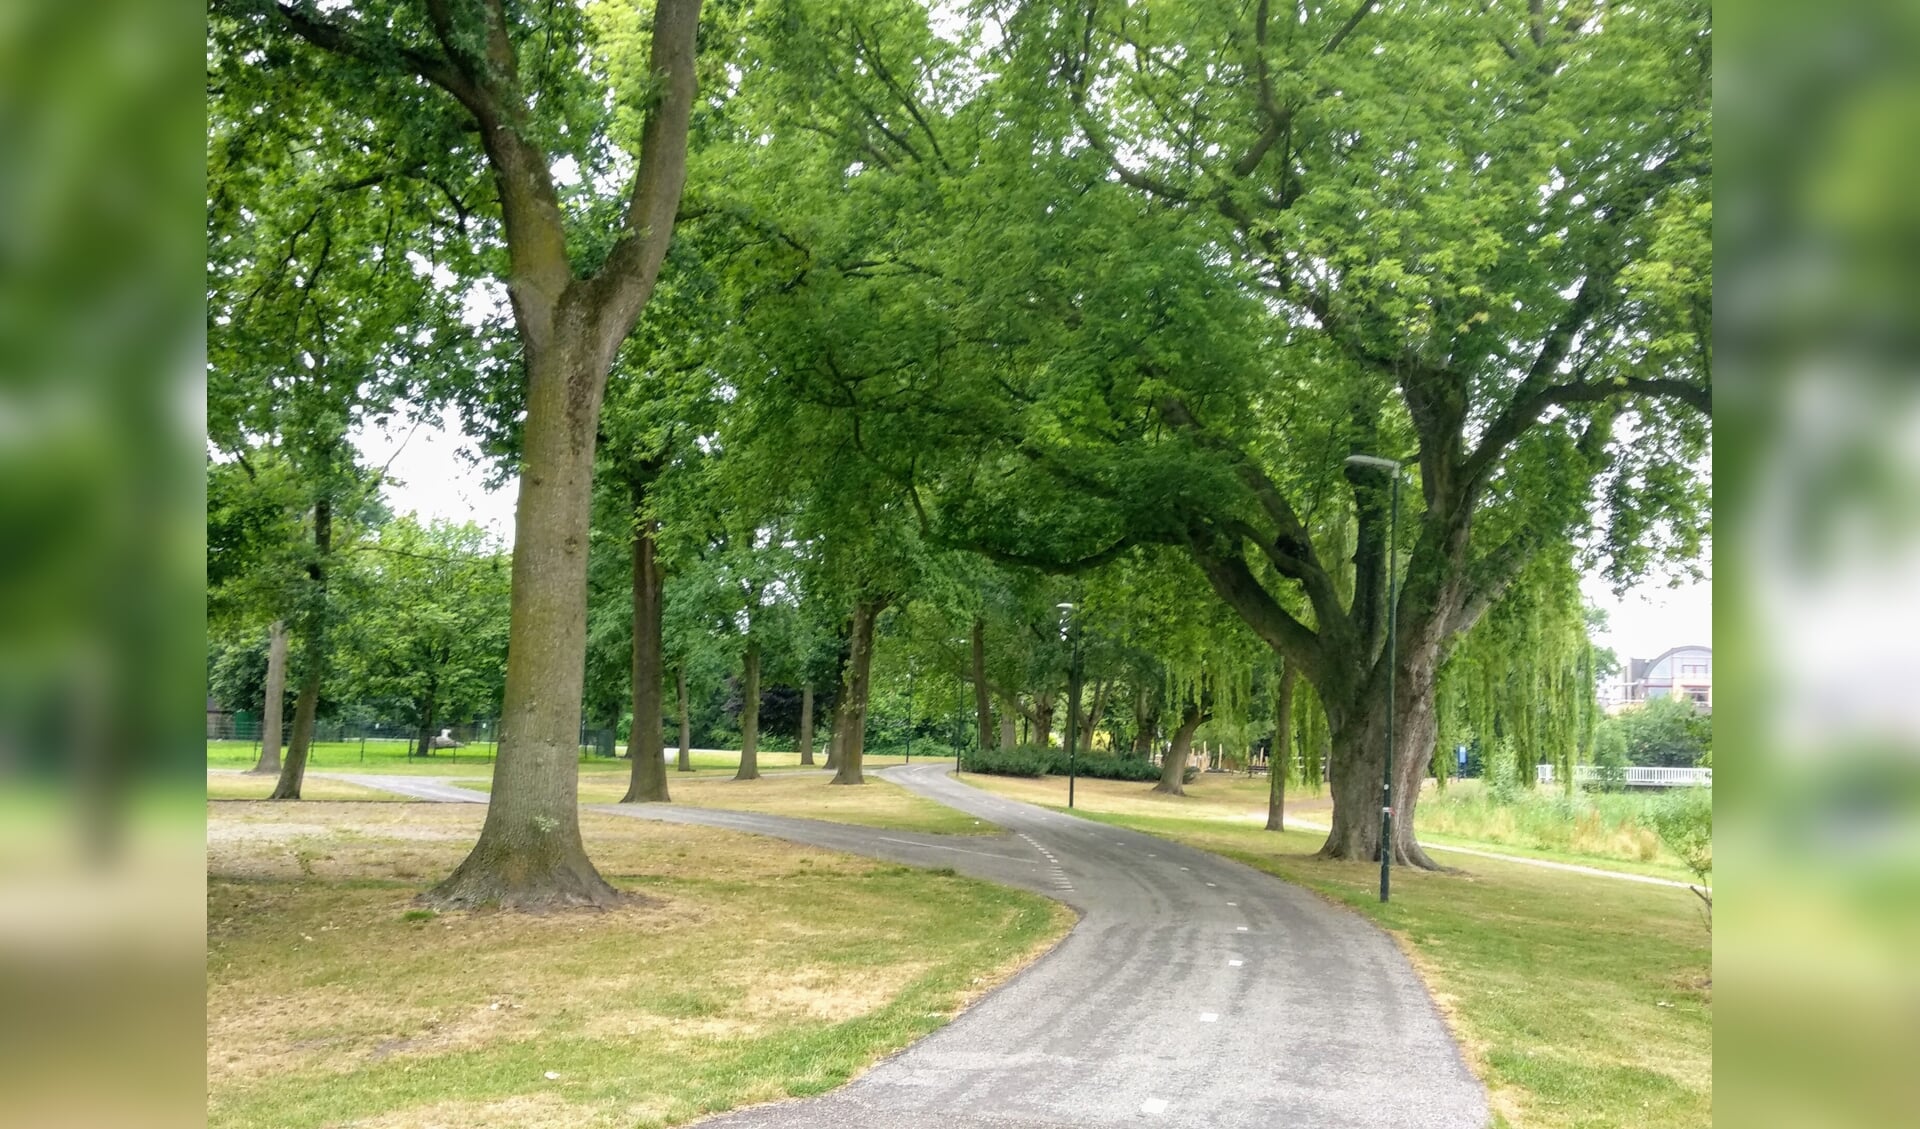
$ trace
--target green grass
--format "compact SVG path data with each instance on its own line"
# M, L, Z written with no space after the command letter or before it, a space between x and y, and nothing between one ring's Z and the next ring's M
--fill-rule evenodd
M316 742L310 751L308 768L317 771L360 772L383 774L472 775L475 767L490 768L494 746L481 744L440 751L428 758L409 757L410 742L399 739L370 739L363 744L359 741ZM258 759L258 745L250 741L208 740L207 766L214 769L251 769ZM696 770L737 770L739 751L690 750L690 760ZM583 753L580 760L582 773L624 774L630 771L628 760ZM800 768L798 752L759 751L757 761L762 771L776 771ZM875 768L904 763L901 754L868 754L864 759L865 767ZM824 749L816 749L816 762L824 761ZM669 749L669 765L675 763L677 751ZM916 761L929 759L923 754L916 754Z
M602 914L423 914L408 903L425 881L459 862L482 813L460 805L222 804L209 808L208 967L209 1124L217 1127L460 1124L614 1127L667 1125L752 1102L821 1093L949 1020L956 1010L1063 936L1072 915L1042 898L943 873L891 866L753 836L584 814L589 851L611 881L648 901Z
M1001 828L915 794L885 780L870 777L860 788L832 785L824 775L769 776L750 781L731 780L732 768L687 774L669 773L670 800L678 805L817 819L883 829L954 835L998 834ZM578 788L581 804L618 803L627 790L628 778L583 777ZM455 780L449 782L480 791L490 791L490 780Z
M1712 1123L1712 942L1689 891L1558 872L1518 864L1452 855L1461 873L1395 872L1392 902L1377 901L1378 867L1370 863L1334 863L1312 858L1324 836L1311 832L1268 833L1256 824L1220 819L1209 797L1142 799L1143 786L1080 782L1075 815L1144 831L1234 858L1325 895L1377 921L1400 941L1433 991L1506 1123L1529 1129L1577 1129L1634 1125L1706 1129ZM1064 810L1065 782L967 778L970 783Z

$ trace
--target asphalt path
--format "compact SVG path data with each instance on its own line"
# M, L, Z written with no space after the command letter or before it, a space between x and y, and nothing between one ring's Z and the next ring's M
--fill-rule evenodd
M1304 1129L1479 1129L1489 1121L1484 1091L1468 1070L1421 982L1390 939L1360 916L1242 864L1142 834L1068 816L962 785L938 763L882 769L879 776L1006 829L1005 836L948 837L675 805L591 805L590 810L613 815L727 828L921 866L950 866L960 873L1037 892L1075 908L1082 919L1056 949L939 1030L828 1095L747 1108L699 1122L703 1129L1031 1129L1092 1126L1297 1127ZM484 794L418 778L357 775L337 777L431 801L484 802Z

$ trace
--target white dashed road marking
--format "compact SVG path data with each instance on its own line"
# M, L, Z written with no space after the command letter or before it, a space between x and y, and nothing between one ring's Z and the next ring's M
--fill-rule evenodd
M1141 1107L1141 1112L1148 1114L1161 1114L1168 1108L1168 1103L1165 1099L1153 1098L1145 1101Z
M1241 960L1235 959L1227 961L1230 967L1242 967L1244 962Z
M1244 932L1249 931L1249 927L1242 925L1244 926L1237 926L1235 931Z
M1218 1013L1204 1012L1199 1015L1200 1022L1216 1022L1218 1019Z

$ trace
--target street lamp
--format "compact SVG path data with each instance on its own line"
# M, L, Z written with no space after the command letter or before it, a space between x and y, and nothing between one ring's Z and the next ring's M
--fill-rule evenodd
M1390 881L1389 875L1392 849L1392 821L1394 750L1395 675L1397 663L1397 532L1400 484L1405 472L1403 465L1397 461L1371 455L1353 454L1345 459L1346 465L1384 470L1391 476L1390 501L1390 544L1387 562L1389 587L1387 610L1387 635L1386 650L1387 672L1386 751L1383 775L1380 848L1380 902L1389 901Z
M1065 631L1070 647L1068 694L1069 711L1066 736L1069 753L1069 785L1068 808L1074 808L1077 771L1077 734L1081 687L1079 633L1074 619L1075 605L1069 601L1055 605L1061 610L1065 624Z

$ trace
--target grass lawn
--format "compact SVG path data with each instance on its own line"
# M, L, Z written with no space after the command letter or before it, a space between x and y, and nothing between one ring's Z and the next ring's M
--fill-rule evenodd
M1310 832L1268 833L1256 822L1223 817L1247 782L1200 778L1188 799L1149 796L1149 785L1081 780L1075 796L1079 815L1152 833L1245 862L1355 908L1388 929L1408 952L1439 1001L1506 1124L1527 1129L1657 1125L1705 1129L1712 1124L1712 943L1690 892L1455 855L1460 874L1395 871L1392 902L1377 902L1378 865L1314 860L1324 835ZM1064 810L1066 782L967 775L975 786Z
M484 814L476 805L305 803L208 805L207 1025L208 1117L211 1126L656 1126L754 1102L823 1092L948 1020L961 1006L1041 953L1071 925L1070 913L1041 898L936 871L897 867L753 836L582 813L589 850L608 879L645 900L605 914L432 914L411 908L411 897L463 858Z
M491 772L492 746L483 744L441 751L426 759L407 756L411 744L399 739L362 741L316 742L309 753L309 770L386 774L473 775L476 769ZM216 769L251 769L258 759L258 746L252 741L209 740L207 746L207 766ZM736 771L739 760L739 750L690 750L690 759L697 772ZM581 755L582 775L600 773L624 777L631 769L626 759ZM762 772L800 768L798 752L759 751L757 761ZM865 767L875 768L904 763L900 755L869 755L864 758ZM668 749L669 767L677 762L677 750ZM816 750L816 762L824 762L824 748Z
M669 791L673 804L808 818L879 828L941 834L996 834L1001 828L914 794L885 780L870 778L860 787L833 786L825 775L770 776L751 781L732 781L731 770L694 775L669 773ZM583 776L579 787L582 804L617 803L627 791L627 777ZM491 790L487 779L453 781L479 791Z
M229 772L208 772L206 797L211 800L265 800L277 783L276 777L246 775ZM402 801L403 797L347 782L309 776L302 783L302 799L308 801Z

